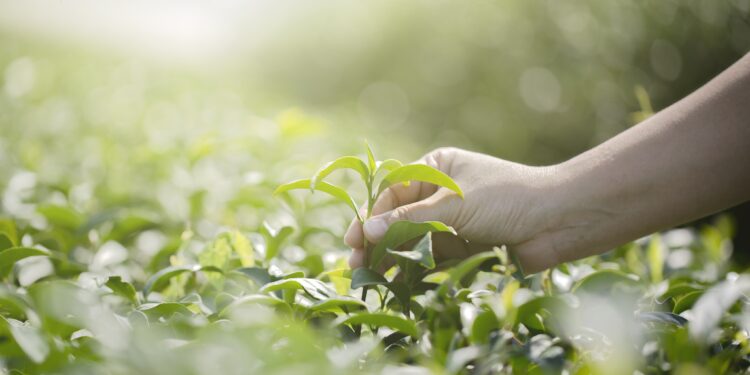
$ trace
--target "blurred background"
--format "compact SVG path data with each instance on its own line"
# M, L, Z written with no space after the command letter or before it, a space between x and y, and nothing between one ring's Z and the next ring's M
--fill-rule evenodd
M103 218L124 210L147 223L194 228L208 237L226 226L257 228L263 220L285 222L269 192L281 181L309 176L320 163L345 153L361 154L367 138L380 158L414 159L437 146L453 145L524 163L547 164L560 162L603 141L693 91L750 50L750 0L644 1L382 1L368 3L341 1L223 1L205 2L141 1L116 2L64 1L0 1L0 185L2 214L24 219L39 230L56 217L43 207L68 207L67 215ZM738 233L736 248L750 248L747 205L733 210ZM321 224L340 234L345 228L345 216Z

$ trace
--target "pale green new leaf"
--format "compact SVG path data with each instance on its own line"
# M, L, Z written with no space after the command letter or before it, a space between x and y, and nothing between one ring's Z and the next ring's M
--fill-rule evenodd
M371 175L374 175L376 170L377 164L377 163L371 148L368 142L365 142L366 146L367 153L368 159L368 164Z
M375 171L374 175L376 175L382 171L387 171L389 172L394 170L403 166L403 164L399 161L395 159L388 159L381 162L378 162Z
M315 190L321 191L330 195L348 204L360 221L361 219L356 203L346 191L334 185L329 184L320 180L316 186ZM280 186L274 191L274 195L286 192L290 190L301 189L310 189L311 183L311 179L301 179Z
M352 156L344 156L328 163L316 172L311 179L310 186L310 190L316 190L320 182L331 173L340 169L350 169L359 173L364 183L368 182L370 178L370 170L367 165L359 158Z
M461 189L451 177L440 171L432 167L422 164L410 164L395 169L388 173L379 184L378 195L387 188L397 183L413 181L419 181L429 183L443 187L453 191L463 198L463 193Z

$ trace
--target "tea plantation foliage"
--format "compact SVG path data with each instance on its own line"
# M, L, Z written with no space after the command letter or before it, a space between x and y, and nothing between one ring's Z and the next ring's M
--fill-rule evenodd
M347 251L341 237L352 214L347 205L319 191L287 192L273 197L274 188L292 179L312 176L317 166L303 150L331 135L323 123L293 109L272 120L255 118L211 134L191 135L190 126L126 132L138 136L117 138L117 127L111 136L79 134L56 144L54 129L27 127L26 144L3 144L16 166L3 185L0 231L0 363L3 373L138 374L355 373L626 373L710 373L747 371L750 276L732 271L730 263L732 223L726 216L697 229L677 229L639 240L601 256L565 264L550 271L522 278L502 247L430 273L430 230L450 230L435 223L407 244L412 253L384 276L363 269L353 272L346 265ZM357 174L339 171L327 178L363 197ZM410 277L396 277L399 267L411 267ZM361 301L363 286L369 291Z

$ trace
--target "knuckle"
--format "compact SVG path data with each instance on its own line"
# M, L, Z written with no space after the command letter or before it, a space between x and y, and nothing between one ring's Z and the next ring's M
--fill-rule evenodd
M393 222L401 220L409 220L409 221L413 220L413 215L411 210L406 206L401 206L399 207L398 207L393 210L390 218L390 222Z

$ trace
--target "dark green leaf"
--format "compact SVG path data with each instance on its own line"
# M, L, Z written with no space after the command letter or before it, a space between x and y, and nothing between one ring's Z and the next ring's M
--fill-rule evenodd
M431 232L428 232L414 247L411 251L399 251L390 249L386 249L388 253L401 258L418 263L423 267L427 269L435 269L435 261L432 252L432 245Z
M374 247L370 256L370 268L376 269L382 260L388 248L394 249L406 242L430 232L447 232L455 234L455 231L450 227L440 222L433 221L421 222L399 221L390 225L382 240Z
M381 274L377 272L367 268L362 267L353 270L351 280L351 289L357 289L364 286L383 285L389 283Z

